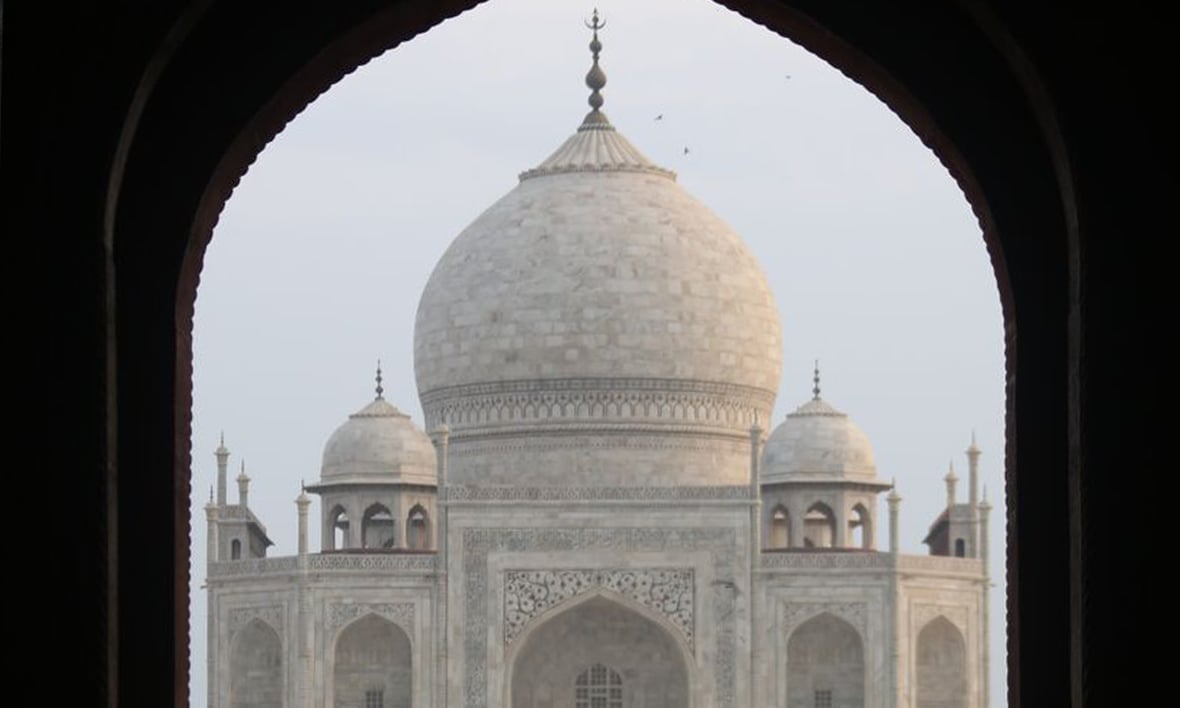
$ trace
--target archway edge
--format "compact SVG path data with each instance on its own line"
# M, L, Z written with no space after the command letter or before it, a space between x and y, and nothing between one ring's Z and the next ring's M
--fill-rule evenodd
M138 671L168 656L178 693L187 685L188 517L192 383L192 311L203 253L223 204L256 155L307 104L336 81L382 51L478 3L461 2L289 4L278 18L270 7L210 0L185 17L150 63L116 149L106 212L116 288L114 306L117 415L110 432L116 436L118 483L110 513L132 515L142 500L172 498L172 531L118 539L116 601L122 607L153 607L175 619L169 644L117 611L120 684L131 687ZM1006 465L1009 477L1009 639L1010 685L1019 692L1021 654L1037 658L1035 696L1056 697L1070 691L1069 528L1068 498L1061 490L1069 463L1068 347L1070 239L1059 176L1069 172L1054 149L1056 125L1037 112L1026 85L967 3L936 7L906 0L879 7L844 0L783 3L766 0L725 0L723 4L816 52L886 102L949 167L980 219L998 281L1005 321L1008 393ZM143 583L145 570L125 559L157 557L168 571ZM1019 535L1019 521L1036 515L1052 533ZM1016 461L1038 470L1038 478L1016 479ZM1027 589L1016 584L1023 568L1042 581ZM1036 616L1037 634L1022 636L1020 619ZM173 587L170 597L152 597L146 587Z

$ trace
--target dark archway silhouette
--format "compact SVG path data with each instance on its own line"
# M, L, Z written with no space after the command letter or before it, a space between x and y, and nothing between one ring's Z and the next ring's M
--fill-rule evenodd
M73 514L50 530L45 542L57 549L31 602L75 629L69 646L36 637L26 656L52 655L75 668L69 686L53 685L62 703L183 704L187 677L186 641L192 300L202 252L221 204L254 154L309 100L364 60L469 6L469 2L248 3L163 0L152 4L93 7L55 2L21 4L5 13L3 73L4 226L23 285L14 331L21 332L21 409L54 420L62 401L72 402L70 431L53 430L51 444L27 445L31 468L71 477L60 491ZM1150 414L1156 386L1126 386L1129 369L1148 382L1161 371L1165 348L1152 346L1164 307L1161 234L1174 229L1171 193L1175 115L1168 108L1176 61L1175 18L1134 6L1055 7L984 0L933 5L913 0L873 4L842 0L726 0L725 4L818 53L888 103L949 166L981 217L1002 292L1007 340L1010 676L1014 704L1057 705L1071 699L1102 705L1148 697L1155 665L1144 656L1150 591L1146 550L1109 540L1153 536L1148 515L1127 519L1112 508L1125 478L1118 471L1151 466L1143 438L1163 422ZM31 492L43 476L15 480Z

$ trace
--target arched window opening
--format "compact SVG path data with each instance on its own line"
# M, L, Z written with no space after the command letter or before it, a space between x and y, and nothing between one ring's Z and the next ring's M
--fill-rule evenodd
M331 527L331 549L343 549L348 547L349 543L349 530L350 520L343 508L337 507L332 518Z
M940 616L928 623L919 633L917 643L917 708L967 708L966 644L958 628L944 617Z
M771 518L769 540L768 544L770 548L788 548L790 539L789 536L789 519L786 509L779 505L772 511Z
M411 510L407 518L406 529L407 548L414 550L428 550L431 544L430 539L430 530L429 521L425 509L419 505L415 505Z
M393 548L396 539L394 518L388 508L380 504L373 504L366 511L362 520L362 533L361 544L362 548Z
M965 557L966 554L965 549L965 540L961 538L955 539L955 549L954 553L956 557Z
M233 539L231 543L231 560L237 560L241 558L241 541L237 539Z
M836 518L834 512L825 504L818 502L810 507L804 517L804 543L805 547L828 548L835 546L836 534Z
M333 693L332 705L338 708L411 708L412 659L409 639L402 629L390 621L375 615L369 615L348 626L337 639L332 689Z
M864 706L865 691L864 678L865 667L863 643L859 634L849 623L825 612L805 622L792 633L788 643L787 660L788 706L820 706Z
M856 504L853 508L849 521L848 538L848 546L870 550L873 546L871 517L866 507L861 504Z
M579 674L575 682L575 708L623 708L623 682L619 672L602 664L595 664Z

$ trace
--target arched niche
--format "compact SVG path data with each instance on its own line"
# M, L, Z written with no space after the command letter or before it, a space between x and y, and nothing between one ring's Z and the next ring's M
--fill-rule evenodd
M803 521L804 536L803 545L809 548L829 548L835 546L837 537L836 522L836 515L830 507L822 502L816 502L809 507L804 516Z
M405 533L406 547L413 550L429 550L431 546L431 535L430 518L425 508L421 505L414 505L407 515Z
M870 512L863 504L857 503L852 507L849 521L848 546L857 548L870 549L874 547L873 528L872 518Z
M241 629L233 639L230 654L230 694L229 703L232 708L280 708L283 703L282 644L277 632L261 619L254 619Z
M349 544L349 536L350 520L346 510L343 506L338 505L329 513L329 535L324 541L325 547L330 550L347 548Z
M776 549L787 548L790 546L790 521L789 514L786 508L780 504L771 511L769 519L769 529L767 547Z
M960 630L945 617L939 616L925 625L918 635L916 654L916 708L966 708L968 692L966 653L966 645Z
M389 620L370 614L351 623L340 634L335 645L332 679L331 705L337 708L410 708L412 700L412 650L409 638L401 628Z
M604 707L610 707L610 672L616 672L620 680L618 687L623 707L640 706L647 708L689 708L691 704L690 672L684 649L670 630L620 601L601 595L595 595L550 615L517 640L521 644L510 661L508 705L514 708L536 708L540 706L579 706L579 688L589 689L597 676L605 681ZM607 672L603 678L594 670L599 665ZM584 674L588 683L578 684Z
M862 708L865 704L865 667L863 642L861 636L851 624L828 613L823 613L803 623L791 633L787 648L787 708L813 708L818 705L827 708Z
M379 503L375 503L366 508L362 520L361 548L389 548L394 546L396 541L396 524L393 516L388 507Z

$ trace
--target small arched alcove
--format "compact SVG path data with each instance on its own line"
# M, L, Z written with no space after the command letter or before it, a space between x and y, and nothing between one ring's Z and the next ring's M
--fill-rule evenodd
M830 548L836 544L836 516L831 507L822 502L816 502L810 506L804 516L803 522L804 532L804 546L810 548Z
M864 649L861 636L851 624L829 613L823 613L806 621L791 633L787 649L787 705L791 708L812 708L817 705L829 708L857 708L865 705L865 670Z
M384 618L370 614L348 625L340 634L336 642L331 691L332 705L338 708L410 708L412 701L412 657L411 644L407 634L399 626Z
M385 505L378 503L374 503L367 508L362 519L362 527L361 546L368 549L389 548L396 543L396 526L393 515Z
M431 546L431 534L430 519L425 507L416 504L410 511L407 517L405 530L406 548L413 550L429 550Z

